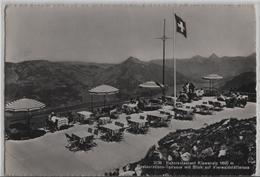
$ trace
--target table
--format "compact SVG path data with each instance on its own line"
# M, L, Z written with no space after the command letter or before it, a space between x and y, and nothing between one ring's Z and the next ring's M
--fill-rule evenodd
M137 117L132 117L132 118L128 120L131 126L131 124L138 124L139 129L140 128L145 126L148 121L145 119L141 119Z
M94 114L91 112L85 111L81 111L76 113L80 114L78 115L84 116L85 120L86 119L92 118L90 117Z
M144 105L144 110L149 111L150 111L159 109L163 106L159 104L154 104L156 105L149 103L151 104L148 104Z
M147 125L148 121L145 119L141 119L138 117L132 117L132 118L128 120L130 127L129 131L132 131L136 133L144 133L148 131L148 127Z
M133 112L136 107L137 109L137 104L135 103L136 104L129 103L127 104L123 104L122 107L124 109L128 109Z
M154 111L156 112L148 113L147 116L147 120L149 121L150 125L159 126L166 126L168 121L170 120L170 116L166 114L162 114L158 111Z
M163 107L162 105L162 110L173 110L173 106L165 105Z
M162 114L158 111L154 111L156 112L152 112L147 114L147 118L151 118L151 117L160 119L167 120L169 116L170 115Z
M166 109L159 109L158 112L159 110L160 114L165 114L169 116L174 116L175 115L174 111Z
M93 139L94 135L93 134L86 131L80 131L72 133L72 137L78 140L82 143L84 143L88 142Z
M62 117L52 116L51 119L52 122L55 123L57 128L59 129L64 126L68 126L68 118L64 117Z
M193 111L191 109L183 108L176 108L175 111L175 119L188 120L193 120L194 116Z
M107 124L110 120L110 117L101 117L98 119L99 123L103 125L103 124Z
M90 123L90 121L93 117L93 113L91 112L85 111L81 111L76 113L79 115L79 121L84 122L85 121L89 121Z
M105 133L110 135L113 136L117 135L123 132L121 131L124 130L124 127L121 127L116 125L112 123L111 123L104 125L100 126L100 127Z
M111 124L102 125L101 127L107 130L114 131L112 132L117 132L123 129L123 127L118 126L114 124L110 123Z

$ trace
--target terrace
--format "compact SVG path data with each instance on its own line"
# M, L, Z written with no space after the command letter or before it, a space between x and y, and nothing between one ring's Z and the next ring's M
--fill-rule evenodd
M222 111L216 111L211 115L205 115L195 114L194 119L190 121L171 119L168 127L149 127L147 134L133 134L132 132L124 131L122 135L123 139L117 142L115 141L109 143L98 137L93 140L96 145L88 151L80 150L73 152L64 147L67 146L65 134L75 134L76 132L87 131L90 126L94 126L96 125L80 124L76 124L71 128L58 131L51 133L47 133L43 136L33 139L25 140L21 141L11 140L6 141L6 175L35 175L39 174L52 175L80 175L84 174L91 175L103 175L104 173L113 169L121 167L131 162L139 160L144 157L148 149L159 140L170 132L174 132L178 129L182 129L193 128L197 129L219 121L226 118L235 117L239 119L249 118L256 115L256 104L250 102L243 108L238 107L232 108L228 108L224 107ZM137 119L141 115L145 117L150 114L160 114L158 110L153 111L145 111L142 113L135 113L130 115L133 120ZM124 113L120 113L118 119L112 121L112 123L107 123L106 126L111 126L115 127L115 121L126 123L128 115ZM201 104L212 99L212 97L205 97L201 100L192 102L191 104Z

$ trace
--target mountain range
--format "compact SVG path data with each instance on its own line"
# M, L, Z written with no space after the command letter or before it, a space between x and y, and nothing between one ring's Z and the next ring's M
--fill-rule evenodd
M230 57L226 56L220 57L214 53L208 57L203 57L199 55L197 55L189 59L176 59L177 71L181 72L183 75L188 77L189 78L198 82L202 82L202 77L208 74L215 73L220 75L224 78L223 80L224 82L231 79L236 76L242 73L247 72L256 71L256 54L254 53L250 55L245 57L241 56ZM173 59L166 59L166 66L169 67L173 67ZM156 59L158 60L152 60L151 62L158 64L162 64L161 60Z
M27 61L16 63L5 62L5 101L9 102L22 97L34 98L43 102L50 106L59 106L71 104L78 104L84 102L88 102L90 98L88 92L88 90L101 84L108 84L120 89L120 97L125 99L137 93L141 89L137 86L146 81L153 80L161 83L162 77L162 71L161 60L154 60L145 62L133 57L129 57L123 62L115 64L98 63L76 62L53 62L45 60L39 60ZM200 77L206 74L215 73L223 76L225 81L231 80L238 75L247 72L255 72L256 66L255 54L245 57L219 57L212 55L208 58L197 56L187 59L177 60L177 84L182 84L188 81L197 83L204 82ZM165 77L165 83L170 86L173 85L173 77L172 60L166 60Z
M228 80L225 84L221 89L226 90L232 90L242 92L256 93L256 73L254 72L244 72L235 77L229 81Z

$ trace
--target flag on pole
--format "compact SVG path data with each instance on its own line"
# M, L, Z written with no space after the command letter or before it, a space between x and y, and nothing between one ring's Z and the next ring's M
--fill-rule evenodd
M176 31L180 33L186 37L187 38L186 24L180 17L175 14L176 26Z

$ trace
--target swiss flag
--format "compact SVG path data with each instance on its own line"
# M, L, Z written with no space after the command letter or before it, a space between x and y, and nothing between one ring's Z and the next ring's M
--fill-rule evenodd
M186 24L180 17L175 14L176 27L176 31L182 34L187 38Z

